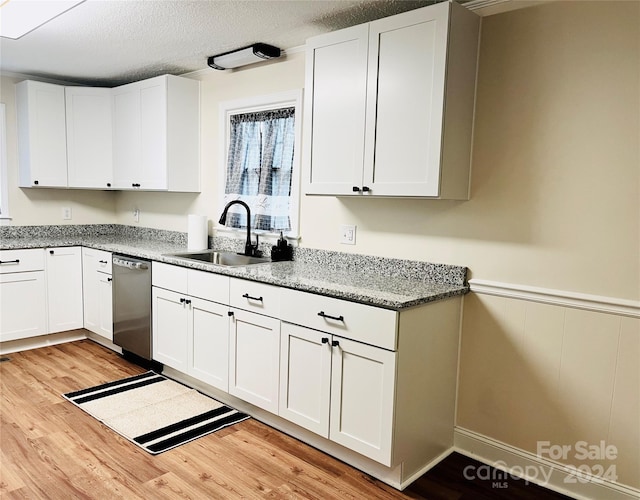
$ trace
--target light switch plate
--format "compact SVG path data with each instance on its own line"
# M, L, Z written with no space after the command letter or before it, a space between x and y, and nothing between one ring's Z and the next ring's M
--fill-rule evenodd
M340 243L343 244L355 245L356 241L356 230L357 226L353 225L340 225Z
M72 218L72 211L71 207L63 207L62 210L62 219L65 220L71 220Z

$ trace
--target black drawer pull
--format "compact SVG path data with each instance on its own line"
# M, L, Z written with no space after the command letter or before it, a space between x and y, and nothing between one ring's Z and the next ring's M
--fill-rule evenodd
M353 192L359 192L361 191L360 187L356 186L353 186L352 189Z
M180 298L180 303L184 304L186 300L185 298Z
M321 310L318 314L318 316L328 319L344 322L344 317L341 315L337 317L328 315L326 314L322 311Z
M99 263L103 264L107 264L108 262L105 260L100 260Z
M263 297L255 297L251 296L247 293L243 294L242 297L249 300L253 300L262 302L263 301Z
M112 280L112 278L107 278L107 282L111 282Z
M21 261L18 259L14 259L16 260L6 261L0 261L0 265L4 264L8 264L13 263L17 264Z
M185 299L185 303L188 305L190 305L192 301L189 299Z
M232 311L228 311L228 313L227 313L229 317L230 317L234 316L234 312Z
M365 192L370 192L370 188L367 186L363 186L362 191Z
M325 337L324 336L321 340L323 345L324 344L325 344L329 342L329 339Z
M334 339L331 343L332 348L333 347L335 347L339 346L339 341L335 340Z
M54 253L54 250L50 250L49 253L52 255L54 255L55 251Z

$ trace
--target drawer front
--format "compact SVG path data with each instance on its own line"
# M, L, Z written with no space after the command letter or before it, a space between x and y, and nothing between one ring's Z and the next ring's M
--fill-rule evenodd
M230 293L229 302L231 306L269 316L274 317L280 317L280 288L275 286L240 279L230 278Z
M287 289L283 289L281 293L282 306L281 311L281 320L376 346L390 350L397 350L397 312L385 309L314 294Z
M40 271L45 269L44 249L21 249L19 250L0 250L0 274L30 271Z
M229 277L207 272L188 269L188 294L192 296L219 303L226 305L229 303Z
M186 294L188 293L188 269L182 267L156 262L152 262L152 285L158 287Z
M101 250L94 250L96 258L96 270L103 273L112 274L112 254L109 252Z

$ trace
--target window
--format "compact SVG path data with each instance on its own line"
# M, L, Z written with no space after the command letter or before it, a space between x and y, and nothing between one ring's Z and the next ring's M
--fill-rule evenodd
M0 219L9 219L8 204L7 156L6 145L6 125L5 104L0 102Z
M281 231L291 237L298 237L299 161L299 152L301 121L301 91L294 91L237 101L229 101L221 104L221 131L224 131L221 157L220 212L229 201L240 200L248 204L251 210L250 226L255 232L277 234ZM247 230L246 212L242 207L234 206L229 209L226 226L238 230Z

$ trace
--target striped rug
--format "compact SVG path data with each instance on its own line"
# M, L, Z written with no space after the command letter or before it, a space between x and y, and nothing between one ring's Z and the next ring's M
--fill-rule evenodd
M196 391L156 373L149 372L85 389L64 394L63 397L141 448L152 454L160 453L249 418L249 416L225 405Z

